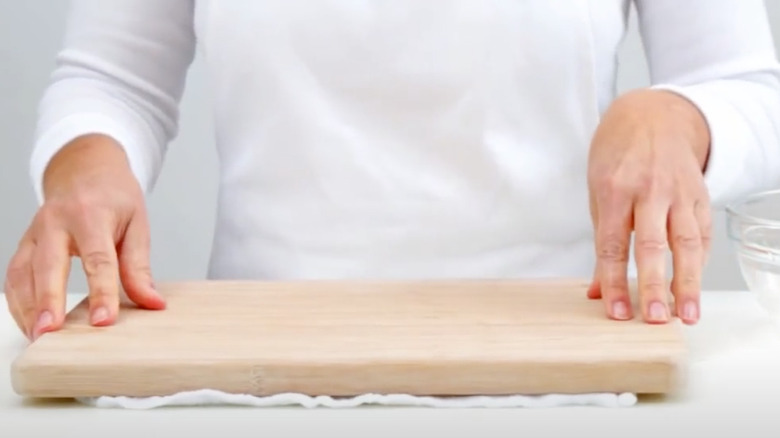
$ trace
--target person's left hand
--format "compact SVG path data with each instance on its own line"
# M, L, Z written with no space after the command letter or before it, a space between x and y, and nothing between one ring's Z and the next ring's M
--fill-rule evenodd
M684 322L691 325L698 322L701 276L710 247L711 222L709 196L704 181L703 173L709 152L709 130L705 120L696 107L681 96L661 90L642 90L629 93L617 99L603 117L590 146L588 181L590 196L590 209L594 227L597 259L593 280L587 294L589 298L602 299L608 316L614 319L625 320L633 318L627 274L631 236L633 230L640 307L643 319L650 323L665 323L675 314ZM670 308L668 282L665 270L667 249L672 251L673 271L671 290L675 305Z

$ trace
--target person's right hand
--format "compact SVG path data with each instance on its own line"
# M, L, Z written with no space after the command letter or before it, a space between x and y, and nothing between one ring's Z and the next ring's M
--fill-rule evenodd
M46 332L58 330L65 320L66 292L72 257L80 257L88 283L90 323L96 326L111 325L119 312L121 286L129 298L140 307L157 310L165 309L165 299L154 289L149 259L150 235L143 193L129 166L124 152L112 139L97 134L79 138L60 150L47 167L43 183L45 200L31 222L8 266L4 288L9 309L19 328L33 341Z

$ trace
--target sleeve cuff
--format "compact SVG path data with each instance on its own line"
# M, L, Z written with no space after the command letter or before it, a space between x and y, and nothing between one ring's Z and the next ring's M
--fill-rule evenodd
M718 83L689 86L661 85L653 86L652 89L663 90L675 93L685 98L697 107L704 117L709 129L711 141L708 160L704 173L704 181L708 191L711 205L715 208L722 208L727 204L751 193L754 186L763 180L762 175L756 175L755 169L761 168L761 163L751 163L750 151L746 143L754 140L754 135L744 123L735 123L745 117L726 101L718 98Z
M67 116L47 128L39 134L30 160L30 175L39 207L44 202L43 181L44 173L50 161L57 152L71 141L80 136L90 134L101 134L113 138L123 149L128 159L131 169L145 194L153 187L156 171L161 158L155 155L155 149L151 147L143 147L148 141L143 140L142 135L134 134L110 117L99 113L84 113Z

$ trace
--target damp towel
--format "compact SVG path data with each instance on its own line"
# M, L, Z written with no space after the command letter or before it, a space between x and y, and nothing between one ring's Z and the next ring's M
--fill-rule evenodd
M159 407L225 405L259 407L299 406L307 408L351 408L367 405L440 408L548 408L570 406L589 406L613 408L634 406L637 401L636 395L631 393L552 394L540 395L474 396L443 397L417 396L406 394L365 394L353 397L310 396L296 393L285 393L261 397L243 394L232 394L211 390L196 390L167 396L145 397L120 397L106 396L78 399L81 403L100 408L151 409Z

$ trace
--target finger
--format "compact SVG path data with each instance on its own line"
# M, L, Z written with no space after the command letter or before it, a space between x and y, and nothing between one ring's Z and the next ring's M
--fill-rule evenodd
M119 310L118 264L116 251L110 226L108 221L93 218L81 223L74 234L77 250L82 262L83 268L88 282L90 321L94 326L103 326L112 324L115 320Z
M599 268L598 264L597 262L592 275L592 279L587 292L587 297L590 299L601 299L602 297L600 286L599 276L598 278Z
M702 245L702 268L707 265L708 260L711 249L712 235L712 223L711 208L709 199L705 193L704 198L694 204L694 214L699 228L699 232Z
M599 222L596 234L597 264L599 272L598 279L602 298L608 315L612 318L620 320L627 320L633 317L631 307L627 276L632 218L632 212L630 200L623 198L606 199L599 204Z
M166 304L164 298L155 290L150 265L150 234L147 220L145 215L139 214L129 224L119 249L119 267L121 280L128 298L141 307L152 310L160 310L165 308Z
M71 267L70 238L66 231L62 229L53 228L44 231L38 240L32 259L32 269L35 287L36 309L36 319L32 333L33 339L40 337L44 333L59 329L63 323L65 316L65 296L68 275Z
M675 305L678 317L686 324L695 324L699 318L699 308L703 253L702 241L699 224L693 212L682 206L672 208L669 217L669 230L668 235L673 257L673 268L672 291L675 298Z
M32 339L31 332L35 317L34 281L31 266L31 261L35 245L32 240L24 239L20 244L16 252L9 262L4 289L12 316L17 325L27 338Z
M635 257L637 265L640 303L645 321L651 323L663 323L670 320L665 277L667 242L667 220L669 216L669 208L667 203L648 200L637 204L634 215L635 223Z

